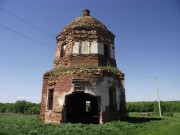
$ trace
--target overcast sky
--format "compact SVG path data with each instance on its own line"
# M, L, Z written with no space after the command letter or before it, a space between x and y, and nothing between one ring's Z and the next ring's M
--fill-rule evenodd
M115 40L115 48L117 67L125 73L126 101L153 101L157 100L156 87L156 81L155 77L158 77L160 100L180 100L180 0L25 0L0 0L0 102L14 102L17 100L27 100L33 102L39 103L41 98L42 86L42 78L44 73L49 70L53 69L53 64L56 45L56 37L67 24L77 17L82 16L82 12L85 8L91 10L91 16L95 17L106 25L108 29L116 35Z

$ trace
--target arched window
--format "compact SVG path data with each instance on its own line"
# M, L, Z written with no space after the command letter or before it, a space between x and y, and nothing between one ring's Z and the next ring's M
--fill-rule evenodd
M91 44L90 42L89 47L89 55L91 52L92 42Z
M66 44L63 44L61 48L61 55L60 56L61 58L64 57L66 52L65 53L66 49Z
M106 44L104 44L104 56L108 58L110 57L110 46Z
M83 53L82 52L82 42L80 42L79 45L79 54Z
M115 86L111 86L110 88L109 86L109 108L110 110L114 110L117 109L116 96L116 87Z
M48 102L47 106L49 110L52 110L53 108L53 103L54 93L54 89L49 89L48 94Z

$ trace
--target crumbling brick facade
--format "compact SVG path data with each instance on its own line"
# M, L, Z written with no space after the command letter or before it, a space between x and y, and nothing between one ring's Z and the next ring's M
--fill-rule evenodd
M50 71L45 73L43 79L42 97L41 104L41 117L45 123L59 123L63 122L82 123L103 123L109 121L115 120L119 120L125 118L126 114L125 98L124 79L124 75L121 71L116 68L116 64L114 46L114 35L106 27L106 26L95 18L90 16L90 10L83 10L83 16L77 18L73 21L68 24L56 38L57 42L57 48L55 54L54 65L54 69Z

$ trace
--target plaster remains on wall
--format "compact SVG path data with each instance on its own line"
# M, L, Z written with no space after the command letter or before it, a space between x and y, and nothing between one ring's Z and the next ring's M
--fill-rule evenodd
M99 54L104 55L104 44L102 43L94 42L96 41L91 42L85 41L81 41L83 42L75 42L73 46L73 50L72 53L75 54ZM114 51L114 45L111 44L110 47L110 58L114 58L113 59L115 58ZM58 51L57 53L59 53Z
M103 112L108 105L109 107L109 89L107 89L111 86L115 86L116 90L116 98L117 106L117 110L119 110L119 106L120 98L119 100L120 94L120 89L118 89L117 82L118 81L111 77L104 77L104 80L101 82L99 82L93 85L92 84L90 85L85 85L85 89L83 90L84 92L85 93L96 96L100 96L101 98L101 109ZM65 103L65 96L66 96L73 93L74 92L75 92L74 84L68 92L64 92L58 95L58 100L57 98L58 106L56 107L63 106Z

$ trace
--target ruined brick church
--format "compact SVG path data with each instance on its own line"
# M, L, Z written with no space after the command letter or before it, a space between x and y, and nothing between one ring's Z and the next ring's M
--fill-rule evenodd
M104 24L95 18L90 16L90 11L87 9L83 11L83 16L78 17L67 25L57 36L57 46L55 54L54 63L54 69L45 73L43 77L43 83L41 105L41 110L40 115L42 119L45 123L60 123L64 122L79 123L98 123L102 124L108 121L125 119L126 113L125 99L124 78L124 74L116 67L115 52L115 48L114 41L115 35L110 31L107 28Z

